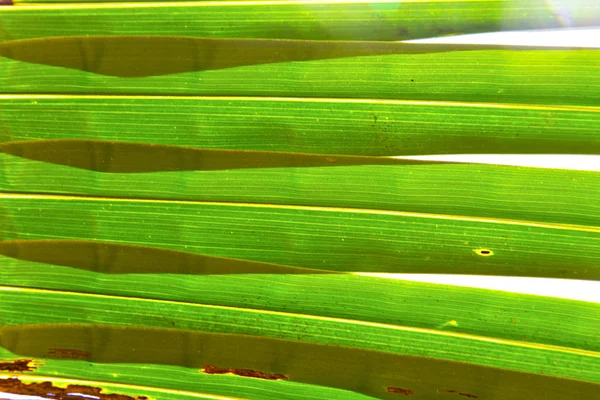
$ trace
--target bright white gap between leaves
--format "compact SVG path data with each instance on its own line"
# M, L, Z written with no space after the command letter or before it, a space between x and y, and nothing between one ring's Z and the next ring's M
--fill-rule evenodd
M523 277L489 276L461 275L431 274L395 274L373 273L355 273L359 275L423 282L469 287L545 296L600 303L600 282L565 279L537 278Z
M468 162L480 164L488 164L518 166L542 168L548 168L574 170L593 171L600 172L600 156L594 155L555 155L551 154L547 155L543 154L539 155L499 154L477 154L455 155L450 155L401 156L393 157L399 159L412 159L436 161L457 162ZM599 136L598 140L600 140L600 127L599 130Z
M600 48L600 28L572 28L568 29L496 32L476 34L460 35L404 41L407 43L436 43L459 44L503 45L512 46L576 47L577 48Z

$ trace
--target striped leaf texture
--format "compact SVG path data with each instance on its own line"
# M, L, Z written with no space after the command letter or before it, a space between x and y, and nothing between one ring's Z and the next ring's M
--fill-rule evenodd
M595 27L600 19L600 4L595 1L523 0L358 0L126 1L0 0L0 396L24 395L39 399L177 400L192 399L314 400L593 399L600 393L600 303L537 295L385 277L381 273L444 274L475 275L600 280L600 171L530 167L446 160L447 155L600 155L600 49L519 45L424 43L415 39L504 31Z

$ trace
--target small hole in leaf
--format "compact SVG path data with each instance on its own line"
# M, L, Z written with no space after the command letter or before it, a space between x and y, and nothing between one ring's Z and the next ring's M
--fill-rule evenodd
M488 249L478 249L474 251L479 255L484 256L490 256L494 254L493 251L492 251Z

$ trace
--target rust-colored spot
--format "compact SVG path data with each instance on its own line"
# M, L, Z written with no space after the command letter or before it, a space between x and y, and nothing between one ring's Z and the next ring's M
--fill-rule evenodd
M74 398L73 394L93 396L101 400L148 400L146 396L133 397L119 394L101 394L102 388L80 385L70 385L65 388L56 387L50 382L43 382L26 384L15 378L12 379L0 379L0 391L7 393L17 394L58 400L63 399L70 399Z
M3 371L15 372L34 371L35 367L33 365L29 365L34 361L29 359L23 359L9 362L0 362L0 370Z
M387 390L388 392L393 393L398 393L406 396L413 395L414 395L414 391L409 389L405 389L396 387L388 387Z
M513 324L517 323L516 322L515 318L510 318L511 323Z
M90 353L81 350L71 349L63 349L53 348L48 350L48 355L57 358L80 359L89 358Z
M203 371L204 373L211 374L226 374L230 373L235 375L262 379L271 380L289 379L289 376L282 374L271 374L260 371L253 370L249 369L227 368L220 368L213 365L205 365Z
M468 393L457 391L459 390L441 390L442 392L453 393L457 394L460 396L471 398L478 398L478 396Z

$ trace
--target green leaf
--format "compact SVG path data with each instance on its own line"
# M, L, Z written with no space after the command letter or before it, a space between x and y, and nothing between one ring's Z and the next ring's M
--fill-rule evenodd
M407 43L397 40L489 31L590 26L597 23L600 7L590 0L568 8L544 0L330 1L230 1L88 4L28 4L0 7L0 391L54 398L88 395L101 400L185 399L398 399L592 399L600 389L600 304L461 287L374 278L363 272L414 272L600 279L599 173L427 161L402 156L442 154L598 154L600 51L589 49Z
M559 170L506 166L423 162L398 160L399 165L370 165L299 168L261 168L206 171L187 171L128 173L107 173L36 161L3 153L0 157L4 168L0 175L0 189L6 192L29 193L69 194L119 198L241 203L262 203L276 205L330 207L357 209L369 209L368 213L395 211L410 217L412 213L421 213L413 217L433 217L453 219L482 219L503 224L531 226L548 226L565 234L572 229L594 231L600 224L597 199L600 195L600 178L596 172ZM63 157L61 161L72 163L77 161L106 170L113 168L112 152L103 157L90 157L90 151L76 152L49 153L54 158ZM123 157L129 155L132 166L154 168L166 159L143 154L138 159L131 153L123 152ZM42 152L25 156L49 158L45 142L30 141ZM340 160L338 156L327 156L331 161ZM393 160L375 158L374 161L389 162ZM294 159L297 154L288 154L287 158ZM240 156L234 150L232 156Z
M461 102L317 98L209 97L44 95L0 95L0 142L67 139L99 140L233 150L247 150L370 156L389 156L422 154L515 153L564 154L600 154L600 143L596 140L597 128L600 124L600 107L589 107Z
M600 238L599 228L555 225L481 218L375 210L281 205L121 199L114 198L13 194L2 194L0 198L0 212L5 223L0 232L0 238L4 240L43 239L73 239L96 240L163 248L207 255L251 260L304 268L313 268L337 271L444 273L511 275L597 279L600 274L597 263Z
M149 378L164 385L155 375L178 371L160 364L191 367L179 375L177 385L185 389L193 381L196 389L222 394L239 394L226 386L214 387L200 369L207 364L221 364L287 375L290 380L352 390L382 398L394 398L385 391L386 387L404 387L424 397L442 388L485 395L500 389L488 381L504 376L508 385L499 387L511 398L526 392L535 392L535 396L553 396L569 386L574 393L591 393L598 386L553 378L565 377L599 382L597 353L519 341L490 339L495 332L488 331L488 338L455 333L476 305L495 304L490 308L504 309L513 319L505 317L496 333L513 330L518 324L534 321L521 309L523 301L534 300L539 317L549 312L546 328L539 319L537 332L556 332L557 339L562 336L561 320L557 315L575 306L586 316L598 305L513 294L512 299L486 291L467 289L473 296L482 295L475 303L451 295L460 291L442 286L393 281L387 293L397 296L399 292L391 286L413 288L417 299L421 289L431 290L443 308L445 297L455 304L456 321L449 321L436 331L316 316L119 297L22 289L2 290L7 327L1 329L4 347L31 357L48 357L48 352L86 361L78 364L85 369L74 373L71 361L49 360L49 364L39 368L40 373L102 379L112 371L124 381L129 382L133 364L154 366L144 367L146 378L137 377L137 383ZM374 290L391 283L376 278L347 277L346 285L356 284ZM583 320L581 332L572 324L569 331L583 333L587 327L597 326L598 320ZM60 311L77 303L79 317L62 315ZM443 320L449 315L433 306L431 316ZM388 301L380 303L401 312L404 304ZM10 312L12 304L28 304L21 312ZM273 288L272 276L264 276L264 288ZM307 287L296 281L297 293L307 293ZM306 276L308 284L318 283L322 278ZM345 304L369 304L351 300L346 296ZM384 311L372 306L371 311L385 316ZM523 372L543 372L544 378ZM34 321L43 325L17 325ZM474 325L491 327L473 319ZM332 282L324 275L324 287ZM346 306L342 303L334 307L341 311ZM127 360L127 365L109 364ZM455 363L449 360L466 361L470 364ZM240 348L239 352L231 352L230 348ZM278 304L288 304L282 297ZM409 318L418 314L406 312ZM504 369L482 368L477 365ZM577 323L574 313L571 322ZM154 328L135 328L141 325ZM98 338L91 343L89 337ZM117 321L120 326L110 326Z
M566 10L544 0L406 1L290 1L275 1L188 2L99 4L67 4L0 8L0 40L69 35L180 35L202 37L224 37L351 40L398 40L446 35L507 30L557 28L568 26L594 26L600 15L600 9L595 1L579 2L577 6Z
M384 324L389 337L370 349L383 351L393 335L428 335L437 332L445 344L448 337L478 336L476 343L494 343L484 338L503 339L526 347L534 343L595 352L600 348L600 338L597 333L600 322L599 304L488 290L371 277L352 274L301 275L275 274L206 275L133 271L121 275L116 271L86 270L28 261L3 258L3 281L19 288L5 287L2 292L3 324L10 325L44 323L115 323L120 320L145 326L191 328L197 329L232 313L231 321L240 320L239 313L252 316L252 322L284 313L290 318L308 318L311 322L334 318L345 323L344 334L335 334L334 338L348 337L360 341L360 335L353 334L353 329ZM485 365L503 366L485 351L460 349L447 354L447 347L424 343L401 346L397 348L416 356L441 357L456 361L468 361L472 358ZM250 334L259 332L248 328L243 331L241 322L236 324L224 323L220 329L231 333ZM293 339L295 334L275 329L267 329L272 337ZM183 307L196 317L176 318L178 308ZM84 312L62 313L59 309L72 310L69 305L82 305ZM527 363L514 358L522 370L529 371ZM299 324L306 329L310 329L310 323ZM104 311L103 307L110 303L111 307ZM119 302L130 305L118 307ZM435 342L438 335L428 339Z
M303 61L286 61L219 69L202 70L203 57L198 52L181 62L192 66L199 65L193 72L186 72L133 78L98 74L86 70L95 71L94 60L103 60L92 55L82 64L80 51L74 43L94 43L92 38L53 38L43 42L32 40L0 43L4 57L0 58L0 80L4 93L31 93L175 95L310 97L444 101L591 106L599 106L600 76L595 73L600 57L600 51L585 49L504 49L500 46L483 46L401 43L391 44L379 43L375 45L396 47L405 54L372 55ZM65 52L76 58L66 63L77 68L55 67L48 59L55 57L53 47L65 45L78 52L62 49L59 59L66 57ZM149 52L152 63L179 63L179 59L169 50L164 58L160 53ZM116 57L114 63L128 65L133 61ZM26 59L16 54L22 45ZM336 42L326 42L315 46L332 46ZM46 54L36 54L41 49L48 49ZM18 61L19 57L36 62ZM352 46L365 46L359 43Z

